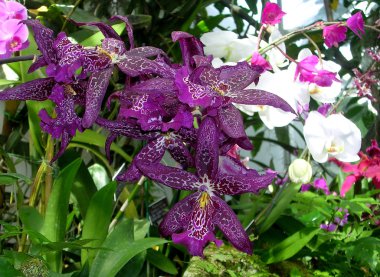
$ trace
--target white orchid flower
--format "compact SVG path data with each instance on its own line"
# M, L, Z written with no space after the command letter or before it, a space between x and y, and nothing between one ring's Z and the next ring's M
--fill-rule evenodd
M295 88L292 78L287 71L281 71L273 73L266 71L261 76L259 82L257 86L253 84L246 88L259 89L264 90L272 93L282 98L290 104L295 111L296 109ZM235 106L243 112L249 115L253 115L254 112L258 112L260 117L263 122L269 129L273 129L275 127L280 127L288 125L288 124L297 117L292 113L288 112L284 112L283 110L269 106L265 106L247 105L236 104Z
M253 37L239 39L237 34L233 32L229 31L216 31L203 34L200 38L201 42L205 45L204 50L206 55L212 55L216 58L224 58L228 62L237 62L246 59L251 56L253 52L257 47L257 38Z
M361 133L358 127L353 123L342 115L340 114L335 114L325 117L317 111L311 111L305 122L304 129L303 131L307 146L314 160L320 163L325 163L330 155L341 161L346 162L353 162L359 160L358 152L360 151L361 143Z

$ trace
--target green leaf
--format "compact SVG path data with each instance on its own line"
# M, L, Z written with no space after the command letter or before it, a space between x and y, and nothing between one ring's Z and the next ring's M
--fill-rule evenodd
M83 143L100 147L104 147L106 139L105 135L101 134L98 133L89 129L88 129L83 132L84 133L77 132L76 136L72 139L72 143L73 142ZM127 154L118 146L114 143L112 143L111 148L112 151L114 151L125 159L126 161L131 162L132 158Z
M113 197L116 189L116 182L112 182L107 185L94 194L90 202L84 221L84 225L82 235L82 239L89 239L93 240L87 246L96 248L101 246L107 235L109 226L111 219L113 211L114 205ZM92 250L82 250L81 261L83 265L88 260L90 267L98 249Z
M0 258L0 276L5 277L22 277L23 275L20 271L16 270L5 258L1 257Z
M133 238L133 220L127 220L125 221L121 221L109 235L102 245L102 249L99 251L94 260L90 272L90 277L103 276L111 277L116 275L119 270L130 260L139 253L147 249L167 242L166 240L158 238L146 238L134 241Z
M380 239L373 237L367 237L358 240L354 242L348 243L345 248L346 248L346 255L351 258L351 256L355 260L366 266L369 266L373 272L380 272Z
M283 185L272 200L264 210L259 215L256 220L257 226L258 233L262 233L269 229L289 206L290 203L294 198L300 188L300 184L290 183Z
M178 271L173 262L170 260L159 251L155 251L152 249L148 249L147 251L147 255L146 257L148 261L159 269L165 272L173 275L177 275Z
M19 210L19 215L21 220L23 224L26 229L35 230L33 231L39 232L44 224L44 220L42 216L37 210L36 208L28 206L22 206Z
M64 240L69 201L71 190L74 180L81 163L81 159L77 159L63 169L54 182L48 203L45 216L45 221L41 233L48 239L53 242L61 242ZM51 269L56 272L61 272L61 251L57 251L47 255L46 259Z
M300 251L304 247L320 230L319 228L311 227L307 227L295 233L273 247L268 250L268 251L264 253L263 257L263 261L264 261L268 264L274 263L286 260L286 259L290 258Z
M14 184L18 181L20 180L25 182L27 184L31 184L32 182L32 180L26 176L16 173L0 173L0 185L10 185Z
M0 79L0 86L6 86L14 84L18 84L21 82L18 80L12 80Z

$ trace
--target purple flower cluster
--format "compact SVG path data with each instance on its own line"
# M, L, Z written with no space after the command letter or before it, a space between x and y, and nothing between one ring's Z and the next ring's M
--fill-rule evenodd
M328 232L333 232L337 230L340 225L341 227L348 223L348 218L349 214L347 209L337 208L336 213L332 222L329 222L325 224L321 224L320 227L322 229Z
M42 130L61 140L60 148L53 161L61 155L77 131L81 132L95 123L109 130L110 134L106 142L106 152L109 157L111 142L120 135L147 142L126 170L117 176L118 181L134 182L144 175L171 188L195 192L177 203L165 217L159 228L162 236L171 236L174 242L184 244L191 254L202 256L205 245L212 240L219 246L221 242L213 234L218 227L236 248L247 253L252 253L251 242L233 211L223 200L222 195L235 195L249 192L256 193L270 184L275 176L274 172L260 175L256 170L246 168L238 159L229 155L236 145L244 149L251 149L252 145L245 132L241 114L233 104L268 105L295 113L283 99L266 91L246 88L259 79L261 73L245 61L232 66L213 67L211 63L212 57L204 55L202 43L190 34L182 32L173 32L172 39L180 44L183 64L173 63L163 51L152 46L134 47L132 29L126 17L116 16L110 19L126 22L129 39L128 47L109 25L96 22L76 24L97 26L105 37L100 47L86 48L69 40L65 33L54 35L52 31L33 19L24 22L33 29L36 41L42 54L28 71L46 66L47 78L38 79L4 91L0 95L0 100L52 100L56 105L54 117L44 110L40 112ZM120 101L120 109L116 120L108 120L99 115L103 102ZM121 90L107 95L109 80L116 69L125 75L125 87ZM178 163L180 167L169 167L160 163L166 150ZM83 114L77 113L79 107L84 110Z
M7 58L11 56L13 52L18 51L24 49L28 47L29 43L27 39L29 34L27 26L21 23L21 21L27 19L27 9L23 5L19 3L14 1L10 1L0 0L0 58Z

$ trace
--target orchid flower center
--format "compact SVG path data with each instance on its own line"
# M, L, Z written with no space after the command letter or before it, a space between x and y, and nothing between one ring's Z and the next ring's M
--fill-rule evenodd
M327 142L325 147L327 152L332 155L336 155L343 152L344 150L344 142L337 138L335 138Z
M113 63L117 61L118 56L114 53L111 53L100 47L97 48L97 49L100 54L103 54L107 56Z
M199 199L199 207L203 209L204 208L207 206L210 201L210 195L206 192L202 192L202 193Z
M312 95L320 93L321 91L320 87L315 84L311 83L309 86L308 90L310 95Z
M64 85L64 93L68 95L75 95L77 94L73 88L71 87L73 86L68 85Z

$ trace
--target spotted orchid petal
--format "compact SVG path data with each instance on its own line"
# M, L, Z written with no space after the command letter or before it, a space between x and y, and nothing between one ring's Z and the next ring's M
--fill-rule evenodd
M246 135L243 123L243 120L239 111L239 110L232 105L231 104L226 106L222 107L218 110L218 115L219 123L222 129L225 133L227 135L232 138L236 138L245 137Z
M101 71L93 73L90 78L86 95L86 107L82 123L84 128L89 128L95 121L98 116L104 96L106 92L110 78L112 74L113 68L108 68Z
M203 46L199 39L196 38L190 34L189 34L185 32L178 31L174 31L176 32L172 32L172 39L174 42L178 41L180 45L182 55L182 59L185 66L190 72L194 67L194 63L193 56L199 55L204 57Z
M235 214L227 204L223 200L216 196L211 198L215 206L215 212L213 221L217 227L218 227L233 246L239 250L248 254L252 254L252 244L249 239L243 227Z
M192 210L200 194L199 191L188 196L174 205L172 208L165 216L159 227L160 234L165 237L171 236L173 234L182 231L187 225L190 220Z
M178 139L174 139L172 144L168 145L168 150L172 157L185 168L189 167L194 165L194 161L193 158L185 144L180 140Z
M175 78L175 82L178 88L178 97L181 102L187 104L191 107L200 106L204 107L208 107L211 103L213 98L213 92L206 86L201 85L194 83L189 79L188 71L184 66L182 69L178 70Z
M165 78L153 78L140 83L131 87L130 90L133 92L143 94L157 93L161 93L166 91L171 92L175 91L175 85L173 79Z
M28 72L29 73L31 73L42 67L46 66L47 64L47 63L43 56L39 56L33 64L29 67Z
M146 140L150 140L160 136L160 133L156 131L150 132L146 132L142 130L141 129L139 125L126 120L112 121L99 117L96 119L96 123L101 126L111 131L111 133L121 135L132 138L137 139Z
M221 195L233 195L245 193L249 192L256 193L260 190L267 187L272 181L276 175L274 174L254 175L252 172L252 175L248 174L244 175L234 175L222 173L218 173L218 174L214 183L216 192Z
M130 48L131 49L135 48L134 47L134 42L133 31L132 24L129 22L128 17L119 15L115 15L110 18L110 21L118 20L117 19L122 21L126 24L126 28L129 40Z
M143 57L146 58L160 55L164 57L167 57L167 54L162 50L158 48L150 46L146 46L142 47L134 48L129 51L128 50L128 55L133 56Z
M175 189L186 190L197 190L197 184L199 180L195 175L178 168L170 167L157 163L154 164L145 162L140 160L136 162L137 167L142 171L144 175L155 181L166 185L170 187Z
M155 74L159 76L171 78L172 76L171 72L169 73L164 66L156 62L143 57L127 55L117 64L120 70L127 75L132 77L136 77L142 74Z
M218 159L219 155L218 151L219 133L215 121L210 117L206 117L202 122L199 128L198 133L198 137L196 151L195 162L198 176L201 177L208 176L211 180L215 177L218 167Z
M293 109L285 100L278 96L269 92L263 90L253 89L247 89L243 90L237 91L230 95L232 103L251 105L266 105L281 109L286 112L296 113Z
M122 55L126 50L124 42L121 40L116 39L112 38L106 38L102 41L102 45L101 48L106 51L110 54L112 55L113 54Z
M172 234L172 238L174 243L179 243L185 245L191 255L194 255L203 257L203 249L208 242L214 242L219 247L222 243L222 241L216 239L214 233L214 225L213 218L215 211L215 206L211 198L207 192L201 192L198 196L195 202L194 201L193 209L185 230L180 233L176 233Z
M159 138L150 142L140 150L140 151L134 158L128 169L123 172L116 177L116 180L120 181L129 182L135 182L139 180L142 174L138 169L136 165L136 161L141 161L149 163L159 163L162 158L165 152L164 142L162 138Z
M6 89L0 93L0 100L30 100L43 101L47 99L51 93L53 87L55 83L54 78L41 78L43 79L38 79L21 84L15 87Z

